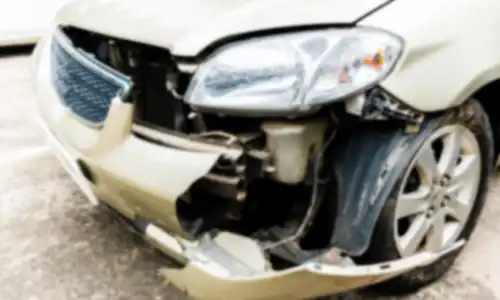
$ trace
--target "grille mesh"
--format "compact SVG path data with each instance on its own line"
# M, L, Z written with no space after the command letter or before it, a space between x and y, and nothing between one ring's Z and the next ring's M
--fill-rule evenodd
M85 121L94 125L100 125L105 121L113 98L117 95L125 90L130 83L125 76L113 72L108 67L86 55L72 48L71 43L66 43L62 38L53 38L51 59L52 61L52 78L54 86L61 100L72 112Z

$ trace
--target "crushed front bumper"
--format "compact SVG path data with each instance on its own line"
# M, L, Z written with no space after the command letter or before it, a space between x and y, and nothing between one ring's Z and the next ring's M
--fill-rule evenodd
M265 267L265 255L260 251L256 242L245 237L225 232L212 239L207 238L195 242L189 241L170 233L151 223L144 223L142 228L136 228L143 237L168 256L182 264L182 267L162 267L161 272L167 281L196 299L214 300L305 299L332 294L366 286L385 280L433 262L443 256L461 247L462 241L440 254L424 253L401 260L372 265L357 266L353 265L332 265L313 260L297 267L279 271L271 270ZM82 189L92 202L97 201L95 190L78 169L72 156L54 136L47 127L43 126L46 130L51 145L62 164Z
M302 299L331 294L365 286L385 280L431 262L463 245L463 241L439 254L423 253L406 259L369 266L333 265L312 260L294 268L278 271L272 270L257 242L243 236L223 232L214 238L205 237L197 241L189 241L183 237L183 230L176 215L175 202L193 183L208 173L221 155L238 155L231 149L196 149L201 151L191 151L157 145L141 139L131 134L133 106L118 100L113 103L104 126L99 130L88 127L75 118L62 104L51 84L49 55L50 49L48 45L37 49L34 73L40 108L40 123L48 136L51 145L65 168L91 201L95 204L102 200L116 210L134 225L135 229L160 250L182 264L181 268L165 267L162 271L168 281L195 298L211 300L290 299ZM169 140L188 148L192 146L191 141L171 136Z
M265 264L266 258L255 241L232 233L223 232L213 239L207 237L195 242L186 240L174 234L169 233L152 223L143 223L135 228L148 241L168 256L182 265L181 267L162 267L161 272L167 281L196 299L213 300L308 299L332 294L366 286L389 279L418 267L431 263L450 252L462 247L463 241L438 254L424 253L401 260L372 265L357 266L353 265L333 265L313 260L297 267L279 271L270 270ZM96 201L95 191L78 169L71 155L45 125L51 145L64 166L89 198Z

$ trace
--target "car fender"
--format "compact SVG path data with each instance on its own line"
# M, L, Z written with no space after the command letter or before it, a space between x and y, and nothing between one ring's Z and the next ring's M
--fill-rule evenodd
M425 140L447 117L440 116L424 120L418 133L408 133L403 126L397 126L387 123L370 123L360 124L355 130L359 134L350 134L340 138L335 147L333 162L333 176L336 183L334 199L325 199L329 201L337 201L335 223L331 241L333 246L338 247L350 256L360 256L368 249L371 238L379 216L387 200L390 196L397 182L405 172L407 166Z
M482 87L491 82L500 78L500 36L491 29L500 27L500 2L495 0L470 1L466 0L459 0L451 2L443 0L398 0L366 18L357 25L362 26L380 28L400 36L404 41L404 50L399 62L390 75L381 82L381 86L409 106L423 112L435 112L458 106L463 103Z

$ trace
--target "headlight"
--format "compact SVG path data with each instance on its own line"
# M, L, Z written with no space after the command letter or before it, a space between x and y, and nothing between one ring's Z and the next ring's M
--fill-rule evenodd
M186 102L195 107L249 113L306 111L321 104L337 101L375 84L389 73L399 58L403 45L402 39L384 31L364 28L353 29L330 29L258 38L234 43L217 51L201 65L191 82L185 97Z

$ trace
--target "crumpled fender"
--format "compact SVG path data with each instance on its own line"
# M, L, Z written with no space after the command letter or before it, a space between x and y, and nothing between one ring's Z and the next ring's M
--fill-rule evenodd
M406 133L404 126L397 126L383 122L362 124L339 142L336 146L333 165L334 176L337 181L336 196L337 207L334 230L331 240L332 244L352 256L359 256L367 250L378 218L395 185L418 150L425 138L447 118L442 116L427 119L423 122L418 133Z

